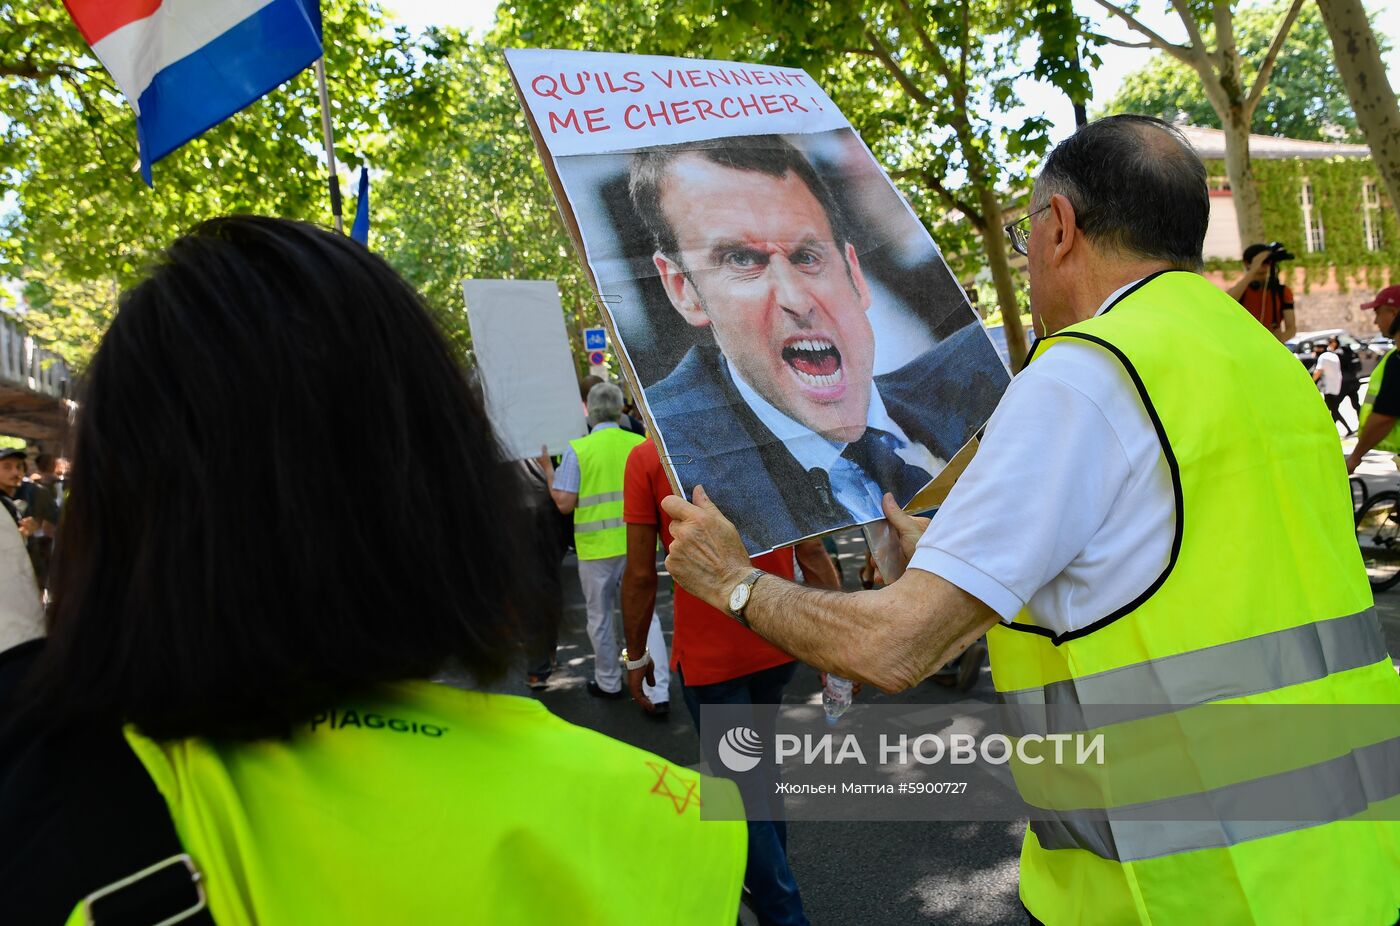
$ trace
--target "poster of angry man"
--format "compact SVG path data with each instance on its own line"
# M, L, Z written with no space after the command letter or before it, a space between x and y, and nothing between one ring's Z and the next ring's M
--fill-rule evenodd
M687 498L701 484L755 553L879 517L885 491L903 506L933 480L988 419L1008 381L1008 373L933 241L832 101L799 69L721 62L567 51L513 50L506 54L565 217L580 247L668 471Z

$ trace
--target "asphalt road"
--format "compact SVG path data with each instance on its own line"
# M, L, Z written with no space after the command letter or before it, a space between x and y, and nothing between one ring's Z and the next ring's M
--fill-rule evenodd
M817 926L828 924L1022 924L1026 922L1017 897L1017 864L1024 823L824 823L798 822L789 824L789 854L809 918ZM565 616L558 654L560 667L538 698L558 715L658 754L675 763L698 768L699 744L676 679L672 679L672 715L665 724L649 720L631 700L605 701L588 696L584 684L592 675L594 659L586 636L584 607L572 556L565 562ZM968 697L928 682L895 698L867 691L858 696L864 702L949 704L970 698L984 702L994 699L990 676L986 669ZM857 569L864 558L864 544L857 532L837 539L846 587L858 587ZM786 703L821 704L818 673L804 665L786 694ZM672 632L670 581L663 575L657 605L669 644ZM743 923L755 922L744 910Z

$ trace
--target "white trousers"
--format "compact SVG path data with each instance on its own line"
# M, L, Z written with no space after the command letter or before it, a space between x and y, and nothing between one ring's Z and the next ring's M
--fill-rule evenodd
M604 691L615 692L623 687L623 669L619 661L621 649L618 614L620 606L620 584L626 561L626 555L578 562L578 570L587 610L587 631L595 654L595 681ZM643 683L643 693L653 703L669 702L669 657L658 617L653 613L647 637L647 647L654 664L655 686Z

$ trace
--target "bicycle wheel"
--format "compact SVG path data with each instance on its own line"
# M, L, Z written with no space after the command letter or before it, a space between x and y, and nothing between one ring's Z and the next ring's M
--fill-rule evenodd
M1369 492L1365 482L1360 478L1352 475L1349 479L1349 483L1352 496L1354 515L1360 511L1366 504L1369 498Z
M1396 492L1388 491L1375 494L1356 516L1357 536L1371 587L1375 591L1385 591L1400 581L1400 497Z

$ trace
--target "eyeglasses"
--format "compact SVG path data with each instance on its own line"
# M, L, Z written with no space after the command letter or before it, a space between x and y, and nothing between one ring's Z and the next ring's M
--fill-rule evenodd
M1049 203L1016 221L1005 225L1004 229L1008 237L1013 250L1024 256L1028 256L1028 242L1030 230L1030 219L1049 208Z

